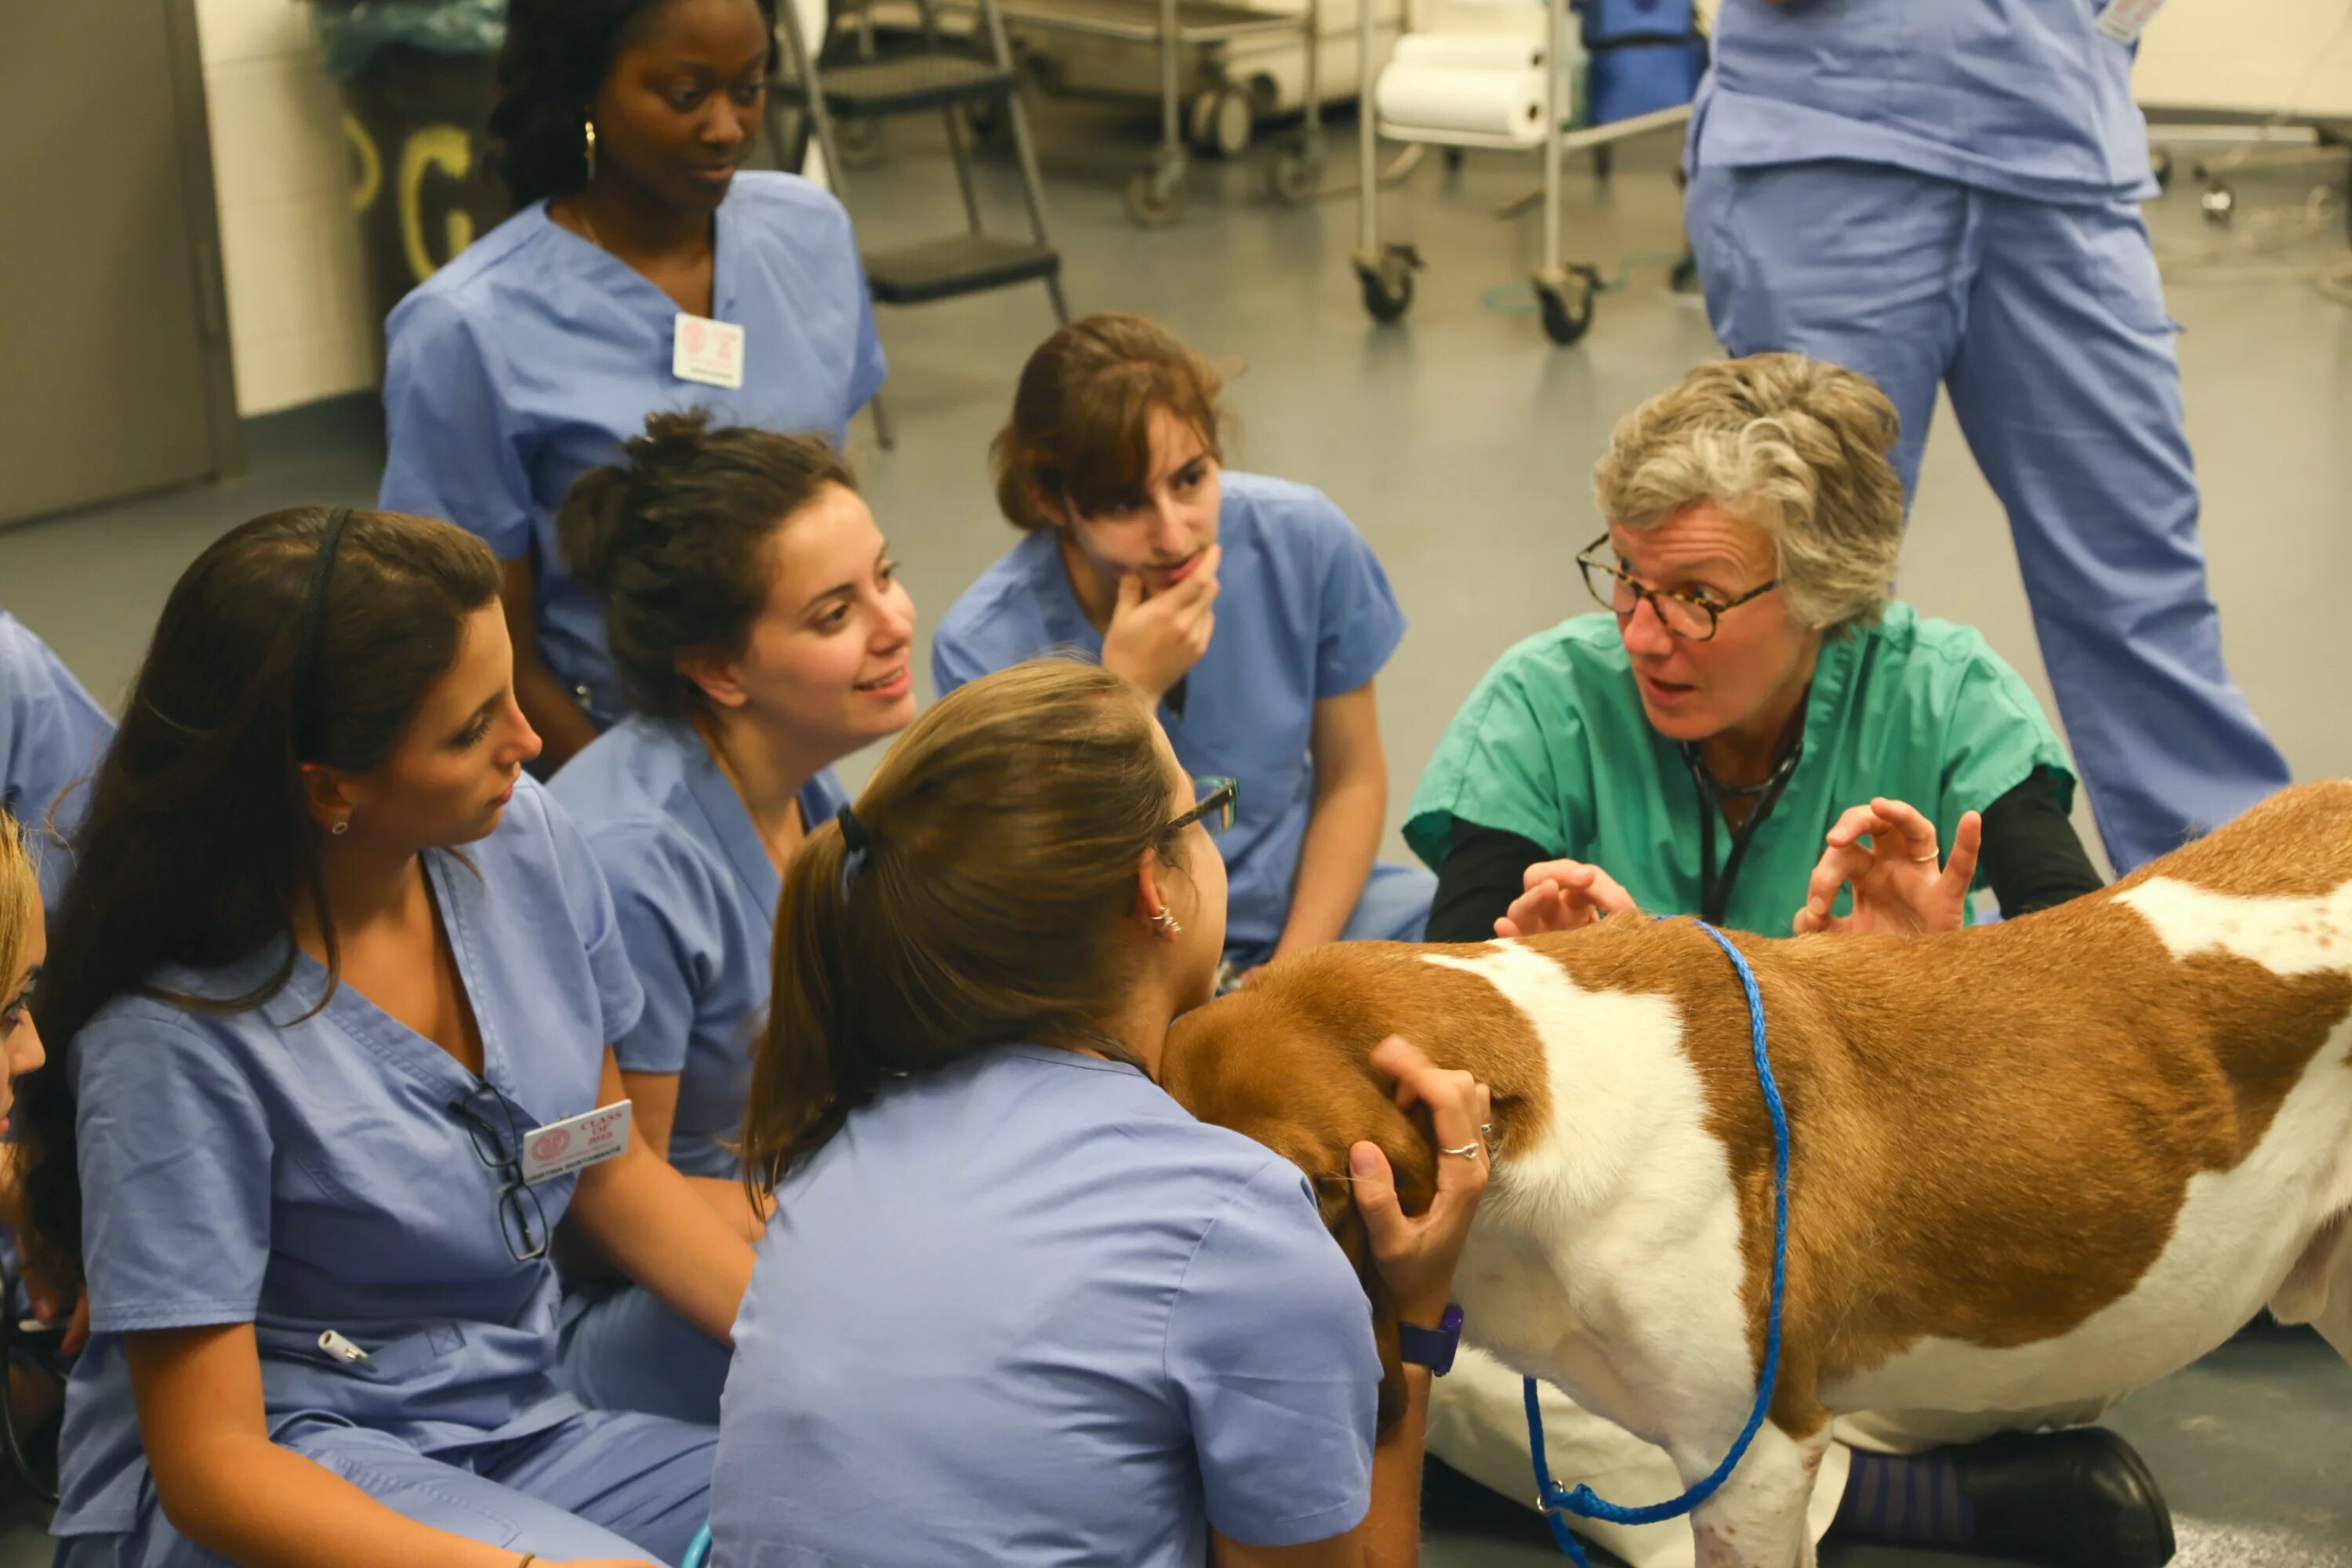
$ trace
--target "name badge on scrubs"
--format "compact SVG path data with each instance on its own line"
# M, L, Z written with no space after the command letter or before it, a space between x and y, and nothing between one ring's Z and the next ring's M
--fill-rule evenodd
M2137 43L2147 26L2163 6L2165 0L2108 0L2095 20L2095 26L2108 37L2126 45Z
M679 311L677 316L674 335L673 374L680 379L730 389L740 389L744 382L745 331L742 326Z
M524 1137L520 1163L521 1177L525 1185L535 1185L618 1156L627 1148L634 1101L625 1100L530 1131Z

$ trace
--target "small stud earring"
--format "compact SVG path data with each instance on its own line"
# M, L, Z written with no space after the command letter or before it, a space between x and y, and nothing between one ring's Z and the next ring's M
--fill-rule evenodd
M584 145L584 160L587 178L592 182L596 174L597 134L593 120L583 120Z
M1163 938L1171 939L1182 931L1183 927L1169 909L1163 907L1151 915L1150 920L1158 934Z
M330 830L331 835L341 837L347 833L350 827L350 821L346 819L333 823Z

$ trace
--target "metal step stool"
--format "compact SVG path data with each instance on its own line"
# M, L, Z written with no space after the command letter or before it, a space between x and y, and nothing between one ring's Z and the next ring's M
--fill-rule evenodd
M1030 282L1045 284L1058 322L1070 320L1060 280L1061 258L1047 237L1038 165L997 0L978 0L987 56L950 49L942 39L930 0L919 0L927 50L916 55L820 67L806 42L793 5L778 7L791 61L771 92L770 115L800 110L793 135L771 121L772 144L789 149L786 167L801 166L812 127L836 196L848 204L835 121L845 117L864 121L936 110L942 116L967 220L966 234L862 255L871 296L877 306L918 305ZM973 181L967 114L998 112L1009 126L1019 168L1031 237L1025 241L985 233ZM878 437L886 450L896 444L880 396L873 404Z

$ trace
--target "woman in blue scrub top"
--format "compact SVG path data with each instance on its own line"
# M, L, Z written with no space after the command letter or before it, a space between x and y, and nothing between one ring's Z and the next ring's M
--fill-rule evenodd
M5 611L0 611L0 807L22 824L35 850L45 902L53 907L61 894L71 861L68 846L87 804L86 784L115 731L112 721L38 636Z
M821 438L709 427L694 416L661 416L627 448L627 463L583 477L561 517L572 567L605 597L614 656L635 712L575 757L551 786L594 854L614 896L620 935L647 997L641 1019L614 1047L642 1142L667 1158L735 1228L751 1240L761 1234L762 1212L748 1205L732 1144L741 1124L752 1041L767 1007L774 915L783 868L805 836L847 802L828 764L903 728L913 716L913 605L845 464ZM587 1283L567 1294L558 1379L583 1403L716 1423L729 1350L640 1287Z
M711 1501L717 1562L1130 1568L1412 1563L1417 1555L1421 1440L1431 1373L1409 1366L1388 1432L1374 1436L1381 1372L1364 1290L1297 1167L1246 1138L1193 1120L1152 1081L1171 1019L1208 999L1224 945L1225 874L1212 832L1230 819L1231 781L1198 789L1131 684L1088 663L1044 659L980 679L940 702L892 747L856 806L812 834L785 875L772 1016L757 1054L742 1160L775 1209L739 1323ZM1486 1171L1478 1151L1487 1090L1392 1039L1373 1058L1431 1111L1440 1147L1438 1194L1421 1219L1402 1215L1386 1155L1367 1142L1350 1154L1370 1260L1409 1325L1436 1328Z
M2158 7L2087 0L1723 0L1688 138L1687 224L1716 331L1734 355L1791 350L1868 374L1901 415L1895 468L1913 492L1940 385L2010 524L2051 683L2110 860L2124 874L2284 787L2289 769L2224 667L2218 613L2209 593L2174 331L2139 203L2158 193L2130 79L2139 26Z
M757 136L771 56L774 0L515 0L491 128L499 166L521 210L405 299L388 321L386 509L448 518L486 540L506 567L501 591L515 647L518 699L546 745L539 768L550 773L625 712L595 593L569 571L554 520L573 479L614 458L652 412L707 407L724 424L826 434L839 446L851 418L880 387L886 372L848 216L829 195L794 175L735 172Z
M1011 419L992 451L1001 511L1027 536L960 598L934 633L932 659L937 693L1057 647L1087 652L1146 691L1187 769L1239 782L1239 816L1226 848L1232 890L1225 974L1234 979L1275 958L1335 940L1418 940L1435 882L1422 868L1377 863L1389 787L1373 684L1406 626L1378 559L1339 508L1308 486L1222 469L1220 377L1206 361L1158 324L1134 315L1096 314L1063 327L1033 353L1020 378Z
M546 1245L564 1218L710 1334L725 1335L750 1274L751 1252L667 1163L629 1140L610 1042L628 1036L643 1005L600 874L562 813L521 770L539 743L515 703L496 561L479 542L444 522L310 508L257 518L207 549L174 588L94 791L76 878L58 917L41 1001L58 1061L27 1079L22 1103L31 1244L48 1276L85 1286L92 1336L68 1388L58 1561L70 1568L289 1563L392 1568L676 1563L704 1514L714 1433L653 1415L588 1413L552 1383L559 1287Z

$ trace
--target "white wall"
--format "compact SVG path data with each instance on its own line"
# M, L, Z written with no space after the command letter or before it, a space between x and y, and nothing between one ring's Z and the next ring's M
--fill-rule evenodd
M2152 23L2144 40L2135 79L2136 94L2151 110L2198 108L2251 111L2253 118L2287 109L2306 116L2352 116L2352 0L2172 0Z
M239 407L246 415L268 412L367 386L373 375L372 342L357 234L350 205L352 174L338 97L317 58L308 7L295 0L196 0L210 121Z

